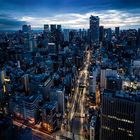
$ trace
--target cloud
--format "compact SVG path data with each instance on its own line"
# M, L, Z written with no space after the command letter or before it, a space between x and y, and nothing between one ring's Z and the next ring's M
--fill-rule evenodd
M138 0L0 0L0 11L11 12L17 15L19 14L22 15L24 14L29 15L35 16L36 14L40 16L41 15L46 15L44 16L59 14L63 12L64 13L84 13L92 11L109 10L115 9L117 10L121 10L126 9L126 10L139 8L140 6L140 1Z
M61 24L64 26L62 27L71 28L88 28L89 26L89 17L92 13L92 15L97 15L100 17L101 25L103 25L107 27L111 27L118 26L127 27L131 26L138 27L140 22L139 20L140 16L140 1L138 0L0 0L0 13L6 13L5 17L0 17L0 28L12 28L17 25L17 29L18 27L26 22L32 25L33 28L43 28L43 24ZM13 15L10 17L6 17L6 15L10 15L8 14Z
M139 26L140 20L140 13L136 12L133 12L133 10L129 11L109 10L102 10L104 11L94 12L88 12L84 14L70 13L60 14L50 17L29 17L25 16L19 19L21 21L25 21L32 25L33 28L43 28L44 23L45 24L63 24L61 25L65 28L89 28L89 19L90 15L100 16L100 24L105 26L106 27L110 27L121 26L122 28L132 26Z
M10 29L14 30L19 28L20 27L24 24L26 24L26 21L21 21L15 18L13 18L9 15L5 14L0 14L0 30L5 30Z

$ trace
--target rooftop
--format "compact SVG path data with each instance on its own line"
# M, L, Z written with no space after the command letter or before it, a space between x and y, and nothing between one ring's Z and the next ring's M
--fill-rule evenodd
M122 99L134 102L140 102L140 91L132 91L134 92L130 91L122 91L124 90L118 91L114 91L106 89L103 91L103 95L106 96L114 98Z
M35 94L27 97L25 97L25 101L29 103L32 103L38 98L42 96L39 94Z
M55 102L46 102L43 107L45 109L47 109L52 110L56 108L56 104L58 103Z

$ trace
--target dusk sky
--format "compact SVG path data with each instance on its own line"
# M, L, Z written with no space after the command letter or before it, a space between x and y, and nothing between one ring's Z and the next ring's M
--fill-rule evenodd
M32 28L41 29L42 29L44 24L62 24L62 27L67 28L88 28L89 26L89 16L92 14L100 17L100 25L104 25L106 27L110 27L121 26L121 28L136 28L140 27L140 0L0 0L0 30L5 29L9 30L10 29L20 29L23 24L31 24Z

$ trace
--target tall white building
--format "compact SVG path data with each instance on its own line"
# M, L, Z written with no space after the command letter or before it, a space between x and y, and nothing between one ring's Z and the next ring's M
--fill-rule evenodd
M101 89L102 90L106 88L106 77L109 76L113 76L117 75L117 70L115 69L101 69L100 81L100 85Z
M96 81L97 73L97 69L96 68L92 70L94 71L91 72L90 78L89 76L90 80L90 86L89 84L90 88L90 92L96 93Z

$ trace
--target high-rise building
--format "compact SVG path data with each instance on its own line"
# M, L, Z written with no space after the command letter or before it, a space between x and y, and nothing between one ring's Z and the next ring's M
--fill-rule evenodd
M99 43L99 17L97 16L92 16L91 14L90 19L90 38L91 44L93 44L98 45Z
M49 32L49 26L50 25L46 24L44 26L44 32Z
M100 82L100 86L102 90L106 88L106 82L107 76L116 76L117 74L117 69L115 68L110 69L108 68L103 68L105 67L101 68Z
M57 29L60 33L62 29L61 26L61 25L57 25Z
M119 27L115 27L115 34L118 39L120 31Z
M41 103L43 99L42 95L38 94L36 94L29 96L25 97L24 102L23 100L24 112L24 119L28 121L28 123L33 124L35 124L37 122L37 118L38 118L37 114L39 107L40 101Z
M57 32L56 24L51 24L50 27L51 34L50 37L50 43L55 43L56 41L56 30Z
M97 69L95 69L97 68L93 69L90 76L89 77L89 91L95 93L96 93L96 80L97 76L98 72L97 74Z
M22 28L23 33L27 33L31 32L31 25L23 25Z
M106 41L111 41L112 37L112 32L111 28L108 28L104 30L105 32L105 37Z
M68 41L69 43L69 29L65 29L63 30L64 36L64 41Z
M56 30L56 24L51 24L50 27L51 32L55 32Z
M62 40L62 30L61 25L57 25L56 36L56 45L57 45L61 44ZM57 49L58 49L58 48L57 47Z
M140 120L139 118L140 114L140 92L136 91L136 92L127 91L129 92L121 91L117 91L117 92L109 90L104 90L103 94L102 95L101 114L101 118L100 135L100 140L139 140L140 138L140 128L139 130Z
M104 37L104 26L100 26L99 31L99 37L100 41L103 41Z
M65 108L65 102L64 97L65 89L61 87L52 87L50 90L50 100L53 101L57 102L58 106L58 112L64 114Z
M29 92L29 76L30 75L27 74L23 75L23 81L24 87L26 94Z
M50 25L46 24L44 26L44 43L45 49L48 45L50 37L49 26Z

